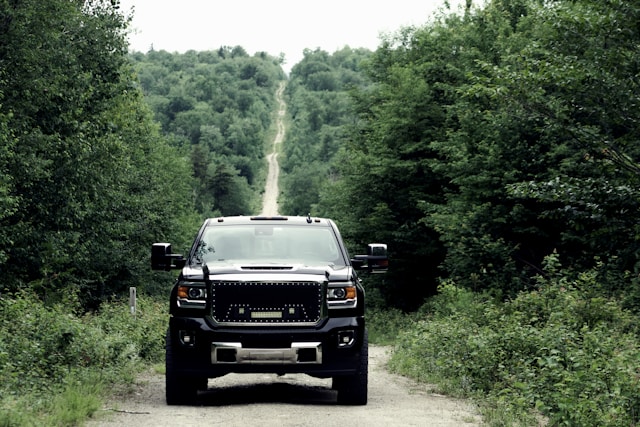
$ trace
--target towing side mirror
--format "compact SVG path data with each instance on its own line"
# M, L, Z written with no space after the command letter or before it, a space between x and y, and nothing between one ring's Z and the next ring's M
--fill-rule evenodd
M186 261L181 254L172 254L171 243L153 243L151 250L151 266L152 270L160 270L169 271L172 269L180 269L184 267Z
M385 273L388 269L388 264L387 245L379 243L372 243L367 245L367 255L355 255L351 262L354 269L359 270L366 269L370 272L375 273Z

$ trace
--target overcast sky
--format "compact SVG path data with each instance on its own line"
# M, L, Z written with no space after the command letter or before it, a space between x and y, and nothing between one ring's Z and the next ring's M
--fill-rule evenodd
M146 52L151 48L173 52L216 50L221 46L241 46L251 55L262 50L275 57L284 52L286 63L284 67L287 71L302 59L304 48L314 49L319 48L331 53L347 45L352 48L364 47L375 50L379 44L380 34L393 33L404 26L425 24L437 10L443 7L445 0L395 0L391 1L359 0L325 0L317 2L298 0L120 0L121 7L124 12L129 12L134 6L132 28L129 38L131 50ZM453 7L457 7L461 0L449 0Z

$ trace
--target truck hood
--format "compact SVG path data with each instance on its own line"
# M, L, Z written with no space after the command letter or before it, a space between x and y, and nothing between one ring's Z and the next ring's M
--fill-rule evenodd
M321 276L330 282L337 281L345 281L351 279L353 275L353 268L350 266L315 265L263 263L258 264L248 263L237 264L231 263L222 264L218 263L210 263L204 266L186 266L182 271L182 275L185 280L190 280L199 281L204 280L205 271L208 271L210 279L214 280L218 277L238 276L242 276L244 280L272 280L276 277L282 277L282 280L292 280L294 275L298 281L300 277L314 276L313 280L317 280ZM250 276L261 276L252 278Z

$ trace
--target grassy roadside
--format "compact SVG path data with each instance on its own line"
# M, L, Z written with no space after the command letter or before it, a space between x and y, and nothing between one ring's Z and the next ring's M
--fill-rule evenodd
M160 361L164 356L164 336L166 328L166 304L142 297L138 297L138 309L135 317L131 315L127 302L117 301L104 304L99 313L80 315L76 311L79 306L73 298L53 304L43 304L39 297L26 293L4 295L0 300L0 397L0 426L67 426L80 425L101 407L103 400L113 385L131 383L143 366Z
M428 302L419 313L407 316L404 323L383 318L381 325L392 325L385 333L391 336L396 335L395 351L390 361L391 370L423 382L434 384L441 393L475 400L479 404L485 423L490 426L571 426L592 427L640 425L640 333L637 323L637 315L624 310L617 300L599 296L596 271L585 272L572 281L550 270L547 276L539 279L537 290L520 294L512 300L499 302L448 283L442 286L439 295Z
M443 394L471 399L479 404L485 423L490 426L591 426L633 426L640 422L640 334L636 315L623 310L617 300L598 296L597 272L586 272L572 281L550 270L546 279L540 279L536 290L521 294L508 302L499 302L448 283L418 313L406 314L396 310L369 309L367 319L371 343L396 347L389 366L392 371L433 385ZM163 361L167 303L139 296L137 316L131 316L126 300L104 304L99 313L81 315L73 310L80 305L73 299L45 305L36 295L21 293L0 297L0 426L79 426L101 408L103 400L118 386L132 384L140 371Z

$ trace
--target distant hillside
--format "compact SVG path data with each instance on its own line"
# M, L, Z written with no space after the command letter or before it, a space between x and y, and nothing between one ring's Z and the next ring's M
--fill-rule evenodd
M146 54L136 53L132 57L145 97L170 144L190 159L194 180L195 206L202 216L252 214L259 211L260 193L264 187L265 173L265 145L274 120L275 92L279 82L285 78L278 59L262 54L251 57L240 46L205 52L191 51L183 54L153 51Z

